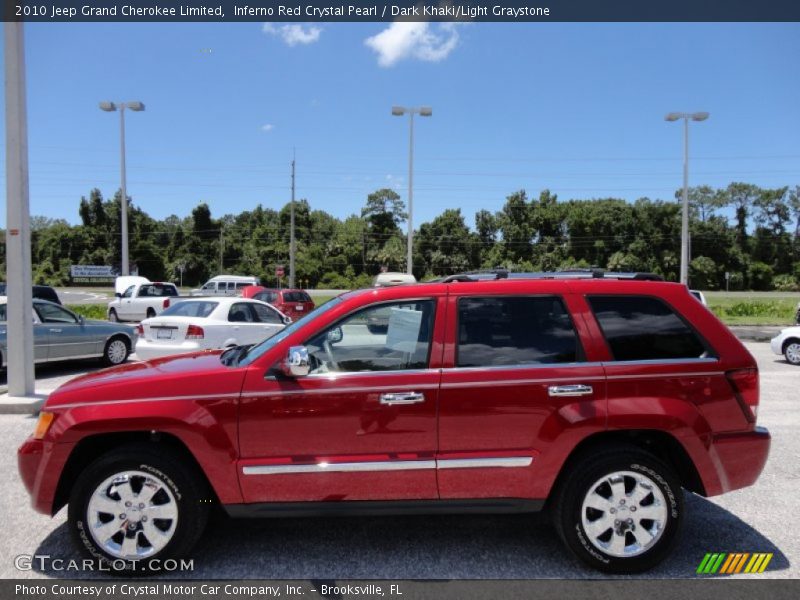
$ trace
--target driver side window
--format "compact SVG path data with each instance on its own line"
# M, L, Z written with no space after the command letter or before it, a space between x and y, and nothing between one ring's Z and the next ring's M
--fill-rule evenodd
M346 317L333 326L307 341L312 373L383 371L391 371L427 368L435 311L435 301L431 299L381 304L366 308Z

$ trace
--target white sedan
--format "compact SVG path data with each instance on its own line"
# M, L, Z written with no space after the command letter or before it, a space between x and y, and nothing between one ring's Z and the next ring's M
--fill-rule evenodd
M800 326L794 326L782 330L779 335L771 340L771 348L774 353L780 355L784 355L787 361L791 364L796 365L800 365Z
M139 336L136 345L136 355L143 360L208 349L217 349L258 343L282 330L292 320L267 303L256 300L233 297L215 297L183 300L174 304L156 317L142 321L138 328Z

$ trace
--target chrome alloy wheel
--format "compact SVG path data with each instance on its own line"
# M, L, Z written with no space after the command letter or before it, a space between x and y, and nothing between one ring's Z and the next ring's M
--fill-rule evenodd
M796 365L800 364L800 342L790 342L786 347L784 353L787 360L789 363Z
M109 362L115 365L120 364L125 360L128 351L125 342L119 339L115 339L110 342L106 350L106 354Z
M581 522L586 535L593 546L610 556L626 558L637 556L648 550L658 541L666 526L668 515L668 509L662 490L649 478L640 473L629 471L618 471L598 479L589 489L583 501L581 511Z
M88 530L96 543L109 554L119 559L139 559L151 556L162 550L169 542L175 533L178 520L178 506L172 490L159 477L139 471L125 471L108 477L95 489L88 503L86 519Z

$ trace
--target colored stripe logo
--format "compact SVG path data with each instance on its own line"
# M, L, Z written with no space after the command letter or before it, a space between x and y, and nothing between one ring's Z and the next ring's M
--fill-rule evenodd
M746 573L750 574L763 573L773 557L773 553L707 553L697 568L696 574L729 574Z

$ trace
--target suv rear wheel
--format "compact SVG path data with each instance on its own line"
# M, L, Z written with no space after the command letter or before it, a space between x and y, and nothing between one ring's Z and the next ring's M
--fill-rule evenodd
M68 511L69 527L76 543L86 555L112 567L112 572L129 575L149 571L149 560L183 557L195 544L206 526L210 504L206 500L208 495L201 479L169 452L149 444L136 444L123 447L105 454L89 465L78 478L71 492Z
M572 476L562 484L556 494L553 515L555 527L563 541L576 556L589 565L601 571L612 573L636 573L652 568L667 555L676 541L683 518L683 493L680 483L670 468L654 456L635 447L618 447L596 453L581 460L572 470Z

